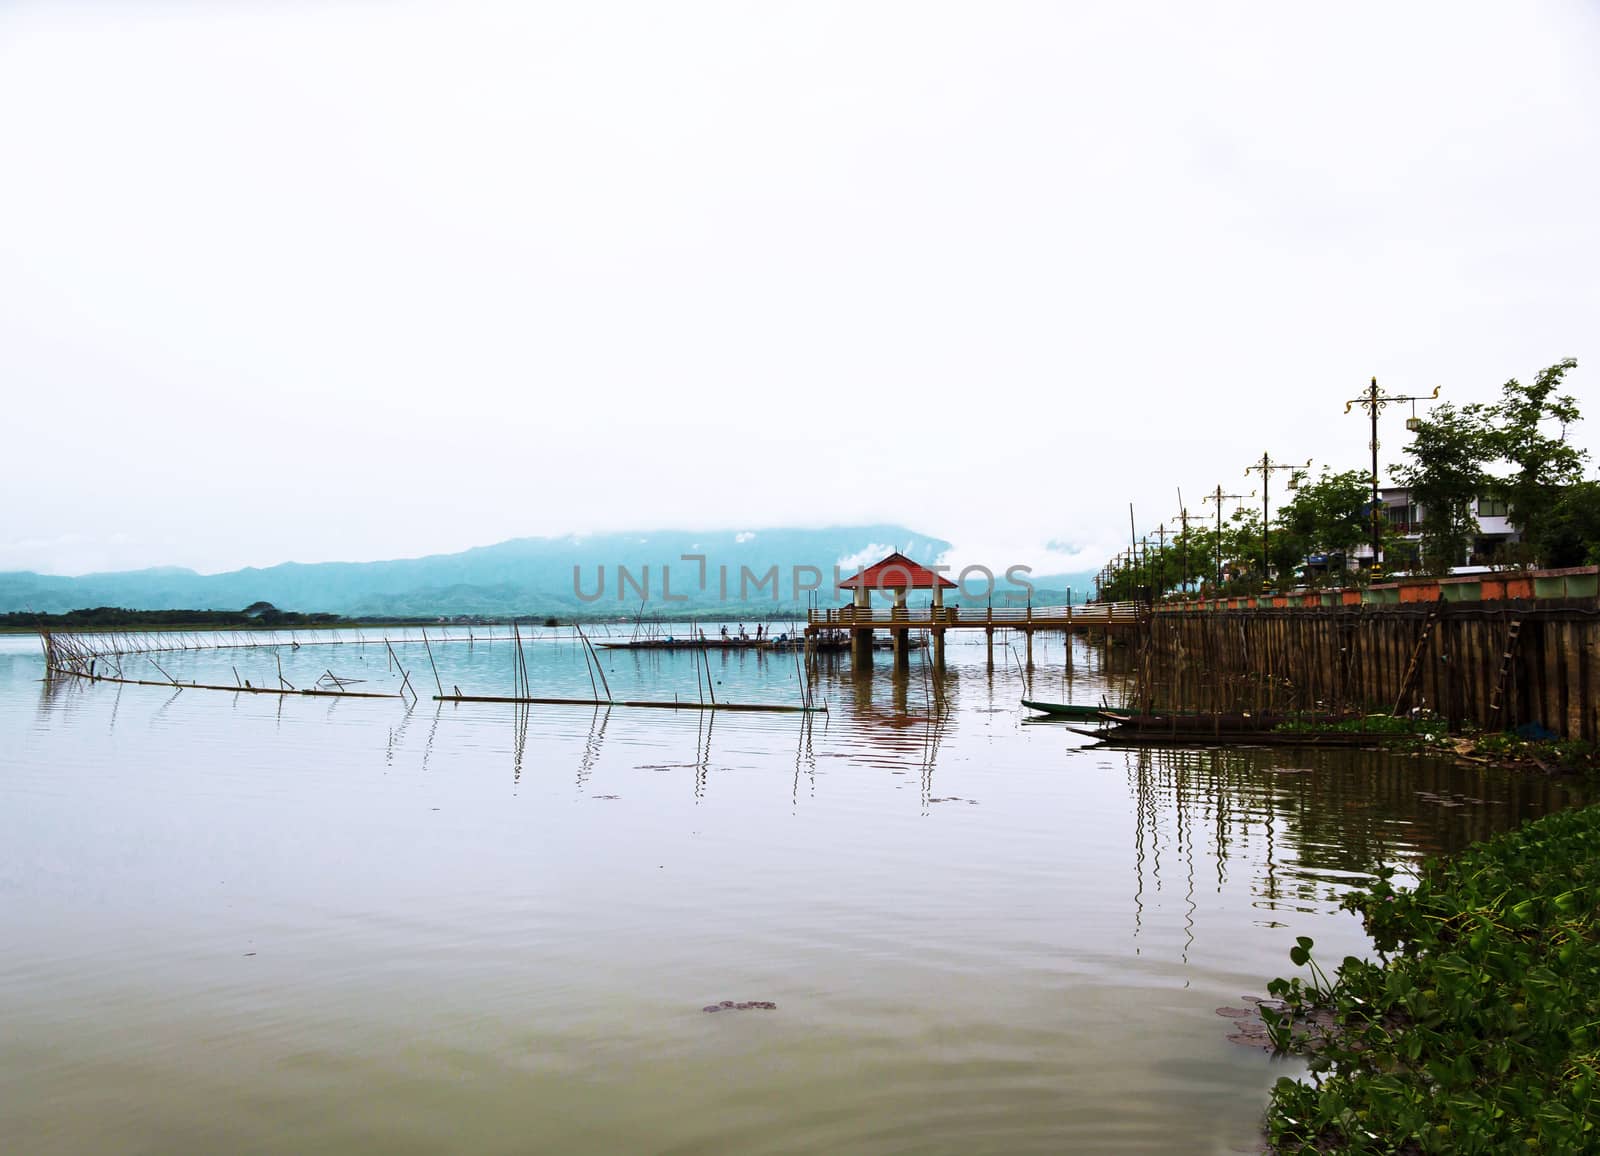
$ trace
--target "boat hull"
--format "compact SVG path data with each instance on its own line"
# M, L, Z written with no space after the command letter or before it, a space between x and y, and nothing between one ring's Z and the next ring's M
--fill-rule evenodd
M1053 717L1089 721L1099 720L1105 707L1096 705L1054 703L1024 699L1020 701L1024 707Z

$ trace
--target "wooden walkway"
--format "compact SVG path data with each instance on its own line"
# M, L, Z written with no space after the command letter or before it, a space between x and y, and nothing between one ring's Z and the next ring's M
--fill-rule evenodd
M889 629L935 630L966 629L1034 631L1060 631L1083 627L1108 628L1128 628L1136 626L1144 619L1144 607L1136 602L1094 603L1078 606L981 608L941 607L905 608L901 609L844 607L808 612L807 635L844 630Z

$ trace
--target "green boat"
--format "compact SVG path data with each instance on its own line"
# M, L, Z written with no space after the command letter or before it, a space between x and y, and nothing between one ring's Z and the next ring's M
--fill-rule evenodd
M1098 721L1107 708L1102 705L1055 703L1023 699L1021 704L1026 708L1056 717L1088 721Z

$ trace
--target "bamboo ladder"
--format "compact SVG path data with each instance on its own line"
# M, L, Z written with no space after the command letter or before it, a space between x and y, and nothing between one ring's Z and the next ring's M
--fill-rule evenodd
M1516 654L1520 632L1521 618L1512 618L1509 624L1500 666L1491 694L1489 708L1489 717L1491 724L1497 723L1504 708L1506 686Z
M1422 655L1427 646L1444 603L1438 602L1431 605L1423 624L1422 629L1403 676L1392 714L1396 716L1400 715L1406 700L1411 693L1420 672Z

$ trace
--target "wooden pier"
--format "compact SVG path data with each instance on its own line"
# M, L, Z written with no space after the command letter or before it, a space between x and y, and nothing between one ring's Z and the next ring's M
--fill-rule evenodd
M954 629L980 629L986 631L989 668L993 668L995 630L1012 630L1024 634L1028 669L1033 667L1033 634L1039 631L1062 631L1091 626L1107 630L1136 627L1145 615L1136 603L1103 604L1086 607L1015 607L971 609L943 605L946 590L959 590L958 583L896 551L838 584L838 589L852 592L851 605L809 612L804 636L810 645L820 638L849 635L853 662L862 668L870 664L875 630L889 631L896 670L909 668L910 637L913 630L928 632L935 670L943 670L945 632ZM911 590L930 590L931 605L912 609L906 599ZM892 607L875 609L870 603L873 591L892 597Z
M932 641L935 663L942 666L945 632L952 630L983 630L987 637L989 666L993 665L995 631L1014 631L1024 636L1027 663L1031 668L1033 635L1039 632L1065 632L1084 628L1111 632L1137 628L1147 617L1146 607L1133 601L1066 606L975 608L948 606L878 608L849 606L809 612L805 633L808 640L848 632L855 643L864 638L869 646L875 630L886 630L897 640L906 639L911 631L927 631ZM897 659L904 649L895 647Z

